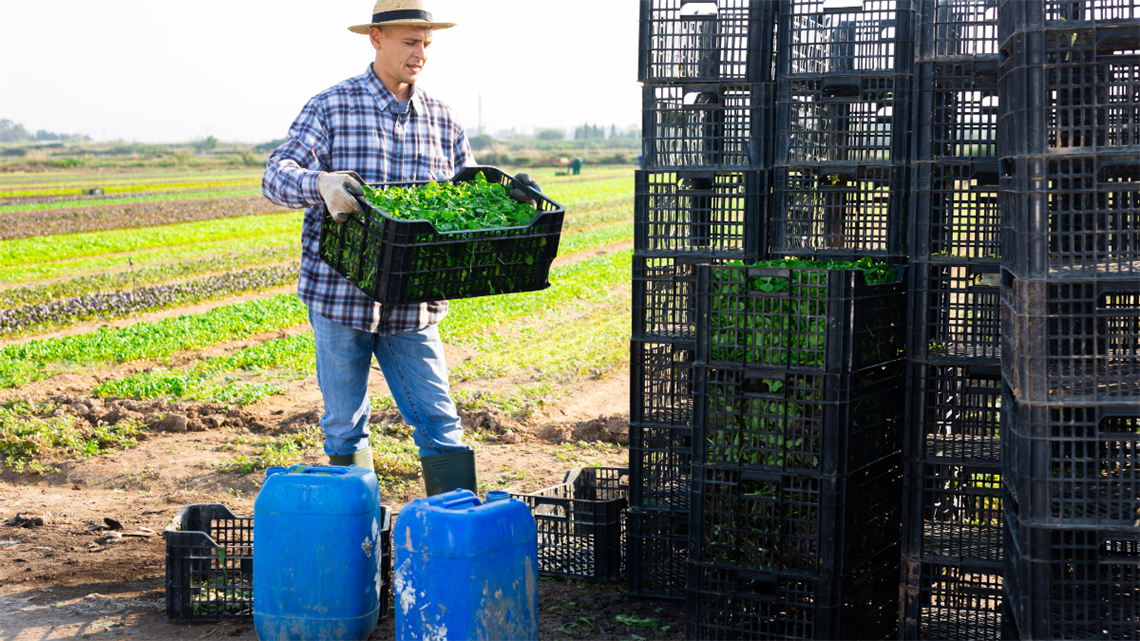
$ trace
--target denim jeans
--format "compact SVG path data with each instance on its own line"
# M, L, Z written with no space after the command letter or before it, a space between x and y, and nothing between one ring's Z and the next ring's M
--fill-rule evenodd
M347 455L368 447L370 407L367 391L371 362L374 355L386 380L393 398L405 421L414 426L413 438L421 457L469 448L461 442L462 429L454 404L449 396L448 371L437 327L383 336L346 327L310 310L309 317L314 330L318 382L326 407L320 423L325 435L324 451L329 455Z

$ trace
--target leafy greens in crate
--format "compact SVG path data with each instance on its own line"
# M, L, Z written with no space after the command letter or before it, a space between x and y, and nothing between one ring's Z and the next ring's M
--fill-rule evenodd
M538 213L534 208L510 198L508 186L488 182L483 172L479 172L473 181L461 183L429 183L421 187L404 189L377 189L364 185L365 199L392 218L408 220L427 220L440 232L524 226L530 223Z

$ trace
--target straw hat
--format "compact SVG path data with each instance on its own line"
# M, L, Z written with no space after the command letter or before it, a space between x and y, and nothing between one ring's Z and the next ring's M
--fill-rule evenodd
M431 13L424 10L422 0L377 0L373 12L371 23L349 27L350 31L361 34L368 34L371 27L386 25L408 25L426 27L434 29L445 29L453 27L457 23L446 23L434 22Z

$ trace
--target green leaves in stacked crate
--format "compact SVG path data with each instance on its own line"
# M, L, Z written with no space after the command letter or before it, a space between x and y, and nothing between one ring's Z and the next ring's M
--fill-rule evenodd
M711 360L774 366L824 367L826 354L828 301L827 296L828 272L834 270L861 270L868 285L893 282L899 277L897 268L865 258L855 261L842 261L787 258L748 265L738 261L711 270L710 297ZM748 275L748 267L789 270L788 275Z

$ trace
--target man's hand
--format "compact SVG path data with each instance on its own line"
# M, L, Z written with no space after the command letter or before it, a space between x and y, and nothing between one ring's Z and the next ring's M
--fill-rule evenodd
M512 198L521 203L528 204L537 209L537 201L521 189L515 188L509 194ZM520 173L515 176L515 179L537 192L541 192L540 184L532 179L527 173Z
M319 192L335 222L342 223L348 220L351 213L363 213L360 205L353 196L364 196L363 181L355 172L340 171L323 173L319 176L318 183Z

